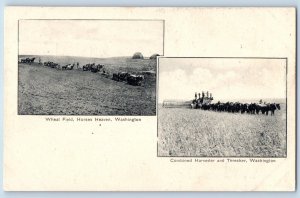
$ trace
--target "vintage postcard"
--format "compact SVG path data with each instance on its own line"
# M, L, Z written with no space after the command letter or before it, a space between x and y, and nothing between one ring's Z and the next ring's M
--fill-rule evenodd
M296 8L204 8L198 7L182 8L155 7L151 8L75 7L5 7L4 112L4 169L3 188L7 191L295 191L296 103Z

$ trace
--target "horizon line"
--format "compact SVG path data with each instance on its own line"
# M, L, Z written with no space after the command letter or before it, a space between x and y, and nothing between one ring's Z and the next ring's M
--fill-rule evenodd
M36 55L30 54L18 54L18 56L50 56L65 57L72 57L87 58L112 58L125 57L132 58L133 56L134 55L121 56L117 56L101 57L86 56L82 56L68 55L44 55L34 54ZM144 58L142 59L149 58L153 55L149 56L143 56Z
M225 100L276 100L274 99L280 100L284 100L287 98L283 98L279 97L281 98L275 97L277 98L238 98L234 99L236 98L230 99L221 99L215 100L214 98L214 101ZM162 101L181 101L186 102L194 100L192 99L165 99Z

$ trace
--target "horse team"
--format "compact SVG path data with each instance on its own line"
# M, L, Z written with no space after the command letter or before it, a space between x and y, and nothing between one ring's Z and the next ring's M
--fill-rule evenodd
M89 63L85 65L84 64L82 68L84 72L85 71L90 71L95 73L100 71L104 66L105 65L97 64L97 65L94 63L91 64Z
M273 115L275 114L275 110L280 110L280 104L272 103L251 103L229 102L224 103L218 102L217 103L205 104L200 105L195 108L199 108L203 110L210 110L218 112L224 112L237 113L246 114L244 113L251 114L261 114L259 113L266 115L270 114Z
M141 86L143 81L144 81L144 76L142 75L131 74L127 72L120 72L118 73L113 73L113 75L112 79L116 81L124 81L131 85L137 86Z
M118 81L124 81L131 85L137 86L141 86L143 81L144 81L144 76L142 75L138 75L132 74L125 72L121 72L117 73L114 73L112 77L113 80ZM94 73L100 72L102 68L102 70L101 75L107 78L109 78L109 73L104 70L104 65L92 63L89 63L82 66L82 70L85 71L90 71ZM43 65L48 67L53 68L64 70L73 70L73 69L77 64L77 69L79 69L79 65L78 61L77 63L63 65L61 66L60 64L50 61L48 61L43 63ZM21 59L21 63L23 63L30 64L34 62L35 58L23 58L25 59ZM42 63L40 59L39 60L39 64L42 65Z
M21 63L25 63L30 64L34 62L35 58L23 58L25 59L21 59Z

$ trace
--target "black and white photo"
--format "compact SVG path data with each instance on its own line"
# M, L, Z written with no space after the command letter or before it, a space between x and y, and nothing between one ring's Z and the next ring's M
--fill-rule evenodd
M163 31L164 21L160 20L19 20L19 35L18 94L18 114L23 115L149 115L156 115L156 57L163 54Z
M158 117L158 157L168 156L173 157L286 157L287 148L286 135L286 68L287 59L281 58L169 58L159 57L159 69Z

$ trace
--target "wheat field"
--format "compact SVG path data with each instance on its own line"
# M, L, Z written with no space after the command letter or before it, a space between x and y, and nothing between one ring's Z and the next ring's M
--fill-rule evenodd
M48 67L35 63L30 65L28 64L19 63L18 71L19 75L18 82L18 113L21 115L139 115L156 116L156 74L145 74L145 78L142 86L132 86L125 82L119 82L112 80L112 73L122 71L140 73L138 72L153 70L156 60L133 60L129 58L119 58L96 59L96 63L104 64L105 70L111 75L107 78L98 73L94 73L89 71L82 71L82 68L71 70L60 70ZM42 57L43 61L50 60L58 63L62 65L68 63L80 62L80 65L94 61L88 58L76 57L72 57L72 60L67 57L46 57Z
M158 114L158 156L196 157L286 157L286 109L285 104L281 104L281 110L275 112L275 116L241 114L239 113L216 112L197 109L179 108L164 108L159 105Z

